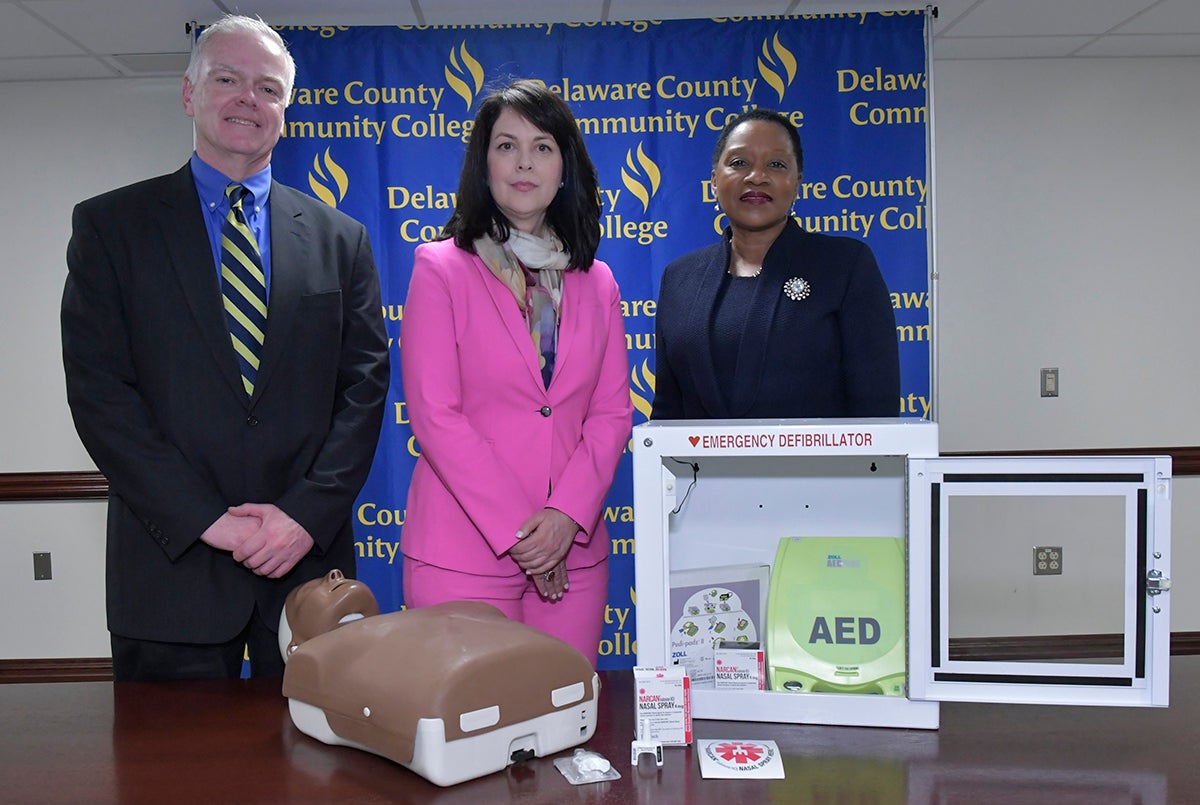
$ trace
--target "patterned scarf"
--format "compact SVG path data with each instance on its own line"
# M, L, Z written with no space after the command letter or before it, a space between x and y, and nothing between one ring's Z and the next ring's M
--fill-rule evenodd
M539 358L539 364L544 383L548 387L553 374L557 345L558 326L561 314L563 273L569 261L569 256L555 237L541 238L512 229L507 241L499 244L487 235L474 242L475 251L495 276L509 288L520 306Z

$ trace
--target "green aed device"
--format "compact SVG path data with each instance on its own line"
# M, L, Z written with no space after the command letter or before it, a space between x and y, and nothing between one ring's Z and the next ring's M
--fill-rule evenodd
M785 537L779 542L769 585L766 644L771 691L863 693L906 696L906 636L905 557L903 539L883 537Z

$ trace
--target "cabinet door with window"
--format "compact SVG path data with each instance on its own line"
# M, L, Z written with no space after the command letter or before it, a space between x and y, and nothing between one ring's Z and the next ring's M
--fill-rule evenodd
M909 686L912 699L1110 705L1166 706L1168 697L1171 459L1160 457L937 458L909 460Z

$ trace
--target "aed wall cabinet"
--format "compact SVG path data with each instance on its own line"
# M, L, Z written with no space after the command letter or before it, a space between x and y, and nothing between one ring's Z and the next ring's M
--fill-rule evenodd
M781 538L903 537L907 551L907 692L905 696L695 688L693 692L693 718L937 729L940 700L1166 707L1168 695L1171 465L1169 457L939 458L937 424L901 419L723 420L649 422L633 430L638 665L672 664L671 576L721 575L721 568L771 567ZM1021 660L978 659L1006 654L995 647L1022 645ZM1099 657L1078 658L1080 645L1104 647ZM1057 574L1036 563L1057 556Z

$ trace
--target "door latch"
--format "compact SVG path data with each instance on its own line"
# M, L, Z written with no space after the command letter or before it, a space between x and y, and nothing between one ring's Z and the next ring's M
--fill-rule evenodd
M1171 580L1163 576L1161 572L1156 569L1152 569L1147 574L1147 594L1151 596L1156 596L1171 589Z

